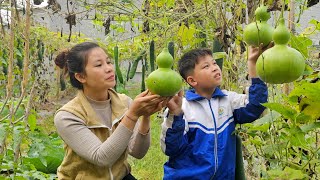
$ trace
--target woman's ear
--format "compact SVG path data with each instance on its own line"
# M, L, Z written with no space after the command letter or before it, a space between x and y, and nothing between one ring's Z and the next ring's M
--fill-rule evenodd
M197 83L193 77L194 76L188 76L186 79L186 81L189 85L193 87L197 85Z
M75 73L75 78L81 83L85 83L86 81L85 76L81 73Z

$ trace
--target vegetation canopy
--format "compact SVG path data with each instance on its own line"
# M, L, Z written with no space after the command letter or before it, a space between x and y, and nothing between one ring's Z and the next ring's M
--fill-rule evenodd
M267 109L262 117L253 123L238 126L235 133L241 137L243 146L244 170L248 179L320 179L320 143L319 139L320 127L320 101L319 97L320 87L320 57L318 39L320 24L319 20L307 15L308 11L319 12L319 0L273 0L221 1L215 0L144 0L140 1L126 0L65 0L21 0L0 0L0 7L0 135L0 179L56 179L56 170L64 157L63 142L57 134L53 124L54 112L75 95L75 90L71 88L65 70L55 66L53 60L61 50L69 48L78 43L86 41L95 41L104 48L113 59L117 78L116 91L127 94L133 98L140 92L148 88L159 87L170 96L180 90L189 88L187 84L182 82L181 77L174 80L173 76L177 76L176 63L183 53L193 48L205 47L212 49L218 65L223 69L223 88L241 93L245 92L250 82L247 78L247 50L250 45L268 44L273 36L276 45L258 59L257 70L261 78L266 81L269 89L269 100L264 105ZM152 116L152 145L145 158L141 160L129 159L133 173L138 179L163 178L163 163L167 160L160 148L159 141L162 112ZM172 62L157 62L156 55L160 54L163 48L167 48L172 58ZM158 70L165 71L161 76L163 83L155 84L150 75ZM278 27L287 30L278 32Z

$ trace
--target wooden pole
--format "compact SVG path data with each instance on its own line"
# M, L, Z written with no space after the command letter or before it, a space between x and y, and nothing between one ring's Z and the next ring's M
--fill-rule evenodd
M26 92L25 90L26 86L27 86L29 73L28 74L29 58L30 51L29 49L30 41L29 36L30 38L30 15L31 17L30 8L30 0L26 0L26 25L24 33L25 40L24 53L24 58L23 75L23 79L21 85L21 94L22 98L24 96Z
M295 33L294 14L295 16L295 4L294 0L289 0L289 5L288 22L288 28L290 32ZM290 87L290 83L285 83L283 86L283 90L284 94L289 95L290 91L291 91Z

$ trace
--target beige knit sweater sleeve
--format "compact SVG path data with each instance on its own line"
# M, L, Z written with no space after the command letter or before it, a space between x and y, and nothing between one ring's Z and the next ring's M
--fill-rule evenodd
M66 144L72 149L81 157L94 164L101 166L111 166L121 155L128 147L129 149L129 153L133 156L137 158L142 158L146 154L148 149L150 145L150 133L144 135L138 132L138 122L133 132L120 123L116 129L106 141L101 142L97 136L95 136L85 124L83 120L72 114L66 111L60 111L55 115L54 122L56 127L59 134Z

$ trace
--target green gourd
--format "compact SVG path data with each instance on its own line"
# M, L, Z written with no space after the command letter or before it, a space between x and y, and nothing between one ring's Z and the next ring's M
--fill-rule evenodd
M21 39L19 37L17 40L17 57L16 55L17 62L17 66L18 66L21 71L23 67L24 52L23 47L23 43Z
M243 38L246 43L251 46L258 46L263 43L263 46L267 46L271 41L274 28L268 24L267 25L267 20L270 19L270 14L267 9L267 7L262 5L258 7L255 11L255 15L256 21L253 22L247 25L244 29L243 34Z
M173 58L174 60L174 42L172 41L171 40L168 44L168 48L169 52Z
M6 49L3 49L2 56L2 70L5 76L6 75L8 74L8 66L7 62L8 58L8 54Z
M126 81L129 81L129 75L131 68L132 64L133 63L129 62L128 68L126 76Z
M65 80L64 75L65 74L61 73L60 78L60 90L63 91L66 89L66 84Z
M171 69L171 68L173 64L173 58L169 52L168 48L166 46L162 51L157 57L156 60L156 64L158 65L158 69L154 71L147 77L146 82L147 87L151 93L160 95L161 96L173 96L179 92L181 90L182 86L182 81L183 83L181 76L175 71Z
M120 71L119 60L118 46L115 46L114 49L114 53L115 67L117 78L122 85L124 82L121 70Z
M238 180L244 180L246 179L245 174L243 159L242 150L242 141L240 136L239 135L235 135L236 137L236 160L235 175L235 179Z
M155 57L155 46L154 41L153 39L150 43L150 50L149 48L150 54L150 65L151 71L152 73L155 69L154 65Z
M213 43L212 52L214 53L221 52L225 52L223 51L223 47L222 45L218 39L219 38L215 38L213 41ZM222 71L223 65L223 58L218 58L220 59L216 59L215 58L216 62Z
M142 74L141 87L141 92L145 91L145 74L146 68L145 67L147 66L143 65L142 68Z
M41 61L43 61L44 53L44 45L42 41L40 40L38 40L37 47L38 60Z
M134 76L136 72L137 67L139 62L143 57L146 52L147 51L143 50L134 61L131 67L129 74L129 78L132 79Z
M275 44L272 48L268 49L260 55L257 61L256 66L257 73L260 78L264 81L271 84L277 84L288 83L293 81L297 79L303 74L305 67L305 60L301 53L295 49L288 46L287 44L290 39L290 33L285 25L285 22L283 18L280 18L278 25L275 30L273 36L273 40Z

